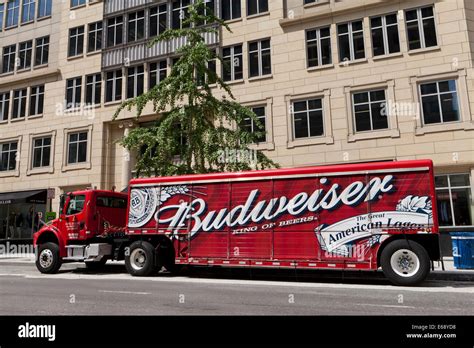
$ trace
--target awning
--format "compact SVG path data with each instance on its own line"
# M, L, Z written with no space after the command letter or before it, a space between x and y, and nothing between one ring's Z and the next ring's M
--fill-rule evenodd
M47 190L35 190L31 191L14 192L4 193L0 193L0 205L3 205L15 203L25 203L42 204L46 204L47 198Z

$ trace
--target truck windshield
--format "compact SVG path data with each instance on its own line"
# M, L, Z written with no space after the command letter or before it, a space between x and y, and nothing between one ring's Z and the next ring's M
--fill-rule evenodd
M71 196L66 214L67 215L72 215L77 214L83 211L84 207L85 199L85 195L73 195L75 196Z

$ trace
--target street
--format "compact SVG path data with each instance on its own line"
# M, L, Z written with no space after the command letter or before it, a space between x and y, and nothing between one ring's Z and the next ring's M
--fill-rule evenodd
M32 263L1 263L0 268L0 315L447 315L474 315L474 282L427 281L420 287L394 287L376 274L359 276L341 280L341 273L335 272L333 277L326 277L327 272L315 272L299 279L284 272L278 277L270 276L271 271L250 274L249 270L195 271L178 276L162 274L146 278L134 278L127 274L122 264L107 264L102 271L88 271L80 264L63 265L59 275L41 275Z

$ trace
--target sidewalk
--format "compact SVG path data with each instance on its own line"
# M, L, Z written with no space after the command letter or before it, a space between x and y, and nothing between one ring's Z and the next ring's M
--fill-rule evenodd
M474 270L459 270L454 267L454 262L452 257L445 257L444 260L444 271L443 271L441 262L434 262L434 270L431 271L427 279L430 280L453 281L474 281ZM0 256L0 268L2 264L34 264L35 260L34 254L24 254L17 257L13 256Z

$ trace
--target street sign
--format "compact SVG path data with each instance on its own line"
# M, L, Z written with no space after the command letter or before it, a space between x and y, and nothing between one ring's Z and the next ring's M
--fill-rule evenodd
M47 193L47 199L54 199L55 197L55 189L53 188L48 188Z

